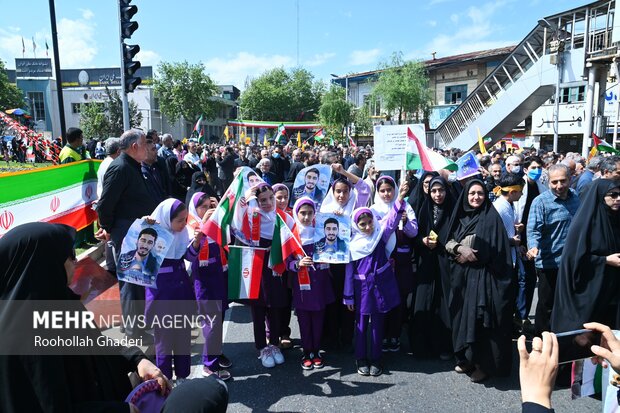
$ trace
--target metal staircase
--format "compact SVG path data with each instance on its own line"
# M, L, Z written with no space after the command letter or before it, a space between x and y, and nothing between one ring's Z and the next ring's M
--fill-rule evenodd
M600 1L540 20L538 24L492 72L466 98L453 113L441 123L435 131L435 146L468 149L474 147L478 140L478 133L485 137L490 136L494 142L501 139L554 94L559 75L562 83L574 82L583 79L586 63L594 59L609 57L617 52L612 34L615 1Z

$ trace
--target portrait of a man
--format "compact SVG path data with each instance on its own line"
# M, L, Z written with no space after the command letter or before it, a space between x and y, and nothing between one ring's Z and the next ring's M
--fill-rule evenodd
M320 260L331 261L340 261L344 259L347 251L346 241L339 237L339 221L334 218L329 218L324 221L323 228L324 236L315 243L315 254Z
M304 184L293 188L293 196L295 200L300 198L304 196L307 196L314 200L315 203L319 204L322 202L325 195L325 192L318 187L317 184L319 181L320 173L319 169L315 168L311 168L306 171L304 178Z
M118 267L120 271L126 271L133 270L138 271L146 275L155 275L158 270L158 263L156 258L151 252L155 246L157 241L158 235L155 229L148 227L141 230L138 237L135 249L127 252L120 255L119 260Z

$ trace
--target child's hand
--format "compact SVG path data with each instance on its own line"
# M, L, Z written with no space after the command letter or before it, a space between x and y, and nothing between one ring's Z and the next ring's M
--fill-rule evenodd
M247 205L247 201L245 197L241 197L239 201L241 207L246 208L248 204Z
M404 182L399 189L399 200L402 201L403 201L409 191L409 186L408 182Z
M141 218L149 225L153 225L157 223L158 223L155 219L149 216L145 216Z
M313 265L313 261L311 257L307 256L305 256L299 261L298 266L301 267L308 267Z
M354 305L350 304L349 304L345 306L347 307L347 309L352 312L354 311Z
M338 163L335 163L331 165L332 170L333 170L338 173L343 174L341 173L345 170L344 169L342 165Z
M210 204L210 208L216 208L218 204L218 202L217 198L213 197L210 197L209 200Z
M215 208L211 208L205 212L205 214L202 219L202 222L206 222L212 215L215 211Z

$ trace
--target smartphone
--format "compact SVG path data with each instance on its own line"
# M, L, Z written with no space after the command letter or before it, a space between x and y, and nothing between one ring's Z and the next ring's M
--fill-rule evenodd
M578 360L594 357L594 355L591 351L591 346L596 345L600 345L601 339L601 333L592 330L582 329L581 330L577 330L560 333L556 333L559 349L559 364L567 363Z

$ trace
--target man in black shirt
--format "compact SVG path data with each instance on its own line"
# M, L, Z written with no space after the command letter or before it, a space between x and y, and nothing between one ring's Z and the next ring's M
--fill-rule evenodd
M122 242L129 228L135 219L151 214L158 204L149 191L142 174L141 163L147 159L149 146L144 133L136 128L124 133L120 139L120 147L123 153L111 163L104 176L102 194L97 207L100 228L96 235L99 240L111 241L112 254L106 257L108 269L115 268L116 257L120 252ZM144 306L145 292L144 287L133 284L119 282L122 311L124 316L138 316L144 314ZM127 324L124 332L130 337L134 338L143 337L143 344L149 341L149 337L135 326Z

